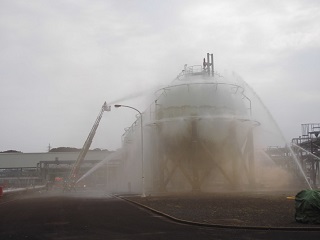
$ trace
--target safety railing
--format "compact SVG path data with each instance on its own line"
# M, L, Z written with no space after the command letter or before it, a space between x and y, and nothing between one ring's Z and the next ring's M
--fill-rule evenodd
M156 98L142 114L143 120L143 126L152 126L154 122L160 116L157 116L161 110L161 106L157 103L161 98L166 96L171 89L179 87L188 87L194 85L209 85L214 86L217 91L220 86L229 86L230 88L231 94L240 94L243 100L247 101L247 110L251 117L252 111L252 107L250 98L245 95L245 91L243 87L239 85L231 83L219 82L210 82L195 82L181 83L173 85L168 86L160 89L156 92ZM125 133L122 136L122 143L130 143L133 139L135 132L139 131L140 124L140 120L141 116L137 114L137 120L129 127L125 129ZM232 111L226 107L203 106L198 108L200 109L209 110L213 114L218 112L216 111L222 111L224 110L231 113ZM189 71L193 73L193 68L188 67ZM187 72L184 74L188 74Z

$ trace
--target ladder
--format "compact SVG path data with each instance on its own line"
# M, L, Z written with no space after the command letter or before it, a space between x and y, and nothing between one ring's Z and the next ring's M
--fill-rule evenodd
M102 105L102 106L98 116L86 140L81 150L79 155L70 172L67 182L65 182L65 186L64 186L63 190L70 191L73 189L75 190L75 185L78 178L80 167L90 147L101 119L103 115L104 111L110 111L112 106L108 106L106 102Z

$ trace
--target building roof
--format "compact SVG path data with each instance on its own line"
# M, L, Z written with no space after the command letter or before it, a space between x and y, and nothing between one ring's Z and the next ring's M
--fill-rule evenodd
M57 160L62 161L75 161L77 158L80 152L48 152L44 153L0 153L0 168L14 168L33 167L37 167L37 163L41 161L53 161ZM101 160L105 159L107 155L111 153L110 151L106 150L99 151L88 151L84 161L92 161Z

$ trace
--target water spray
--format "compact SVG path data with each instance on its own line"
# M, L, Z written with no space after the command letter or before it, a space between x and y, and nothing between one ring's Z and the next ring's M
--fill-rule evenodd
M316 156L316 155L309 151L294 143L291 144L303 151L309 154L319 160L320 160L320 157Z

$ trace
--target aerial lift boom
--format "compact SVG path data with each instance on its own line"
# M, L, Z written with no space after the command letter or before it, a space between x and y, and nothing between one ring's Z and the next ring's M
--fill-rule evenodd
M70 172L67 184L64 188L64 190L70 190L75 187L76 186L74 186L78 178L80 167L90 147L95 134L98 127L104 111L110 111L112 106L108 106L106 102L104 102L101 109L99 114L89 134L81 150L79 155Z

